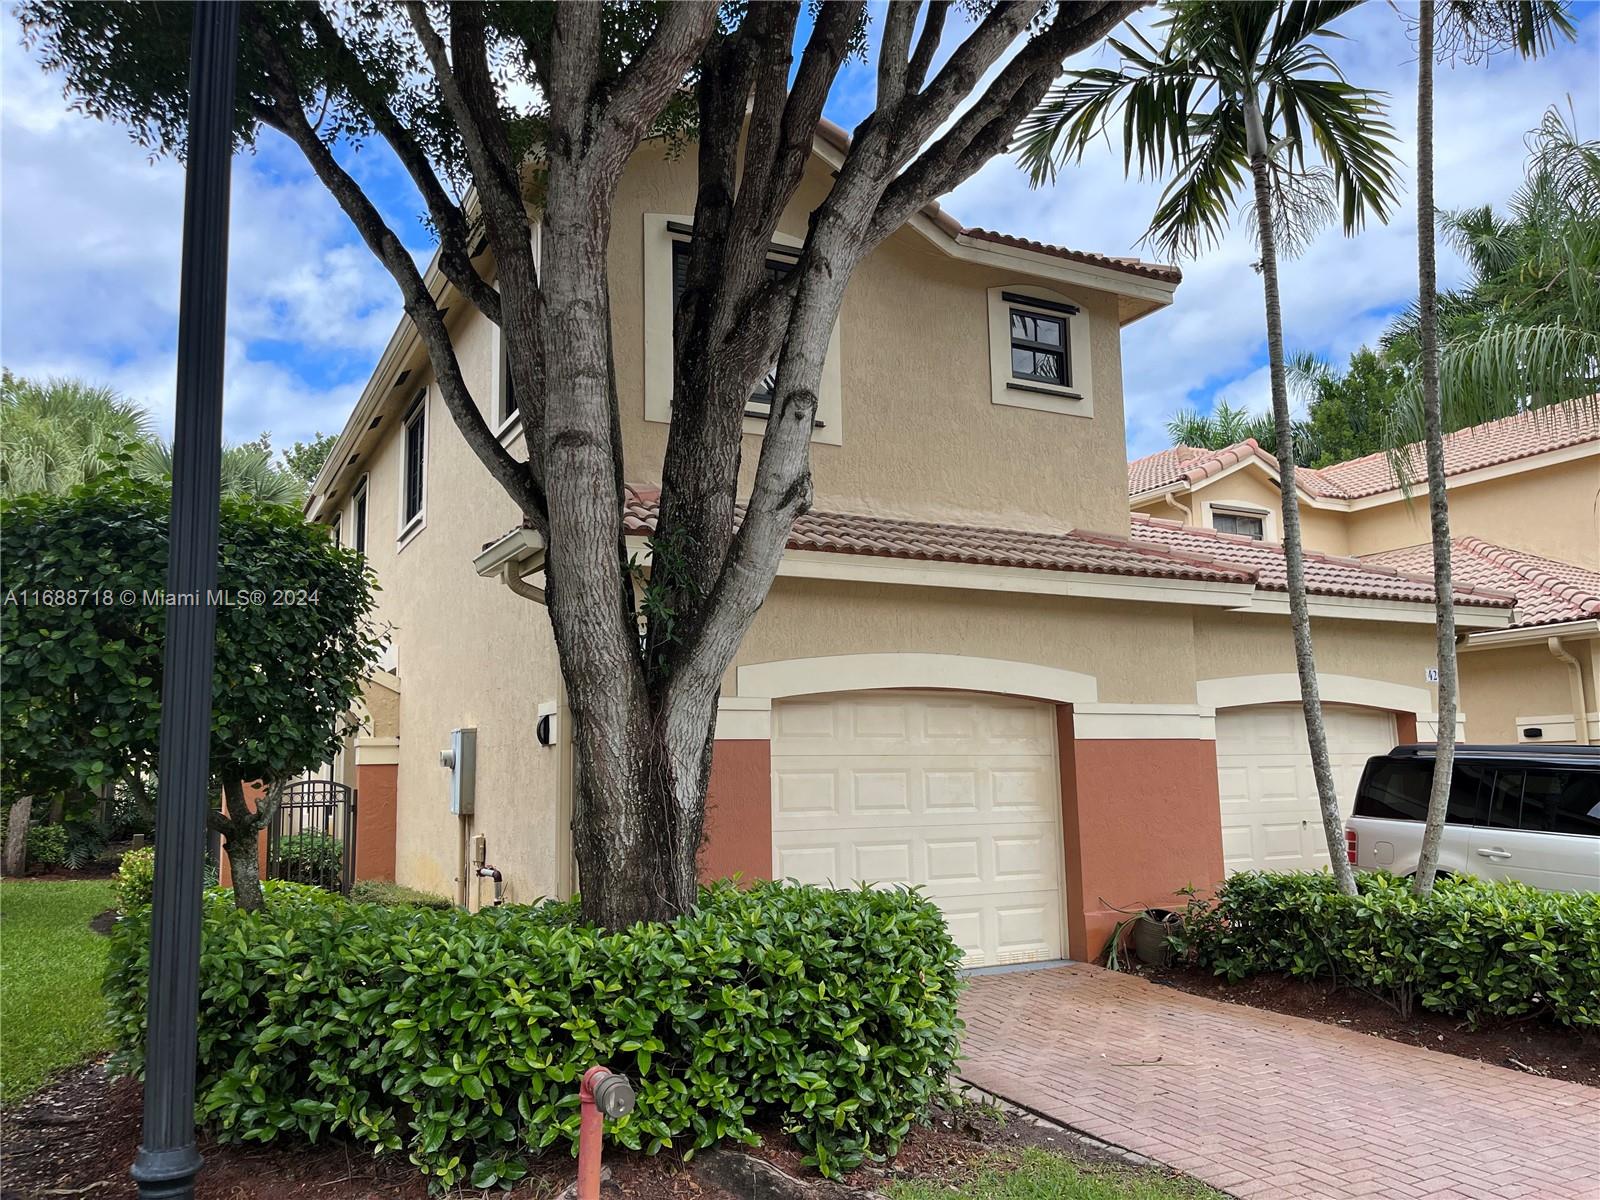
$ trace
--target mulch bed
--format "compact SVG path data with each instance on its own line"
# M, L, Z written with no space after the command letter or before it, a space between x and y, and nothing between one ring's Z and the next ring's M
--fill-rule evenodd
M103 1064L92 1064L69 1071L46 1089L0 1114L0 1142L4 1149L4 1168L0 1175L0 1200L47 1200L58 1197L84 1197L93 1200L134 1200L137 1191L127 1175L141 1137L141 1085L130 1079L108 1080ZM206 1161L197 1183L197 1200L428 1200L426 1184L403 1155L376 1160L366 1148L335 1140L311 1146L291 1141L278 1146L217 1145L202 1134L200 1149ZM972 1106L938 1114L930 1126L914 1130L897 1159L887 1167L864 1167L845 1182L863 1190L881 1188L888 1179L910 1176L957 1182L972 1176L993 1152L1039 1145L1091 1163L1104 1159L1071 1138L1024 1120L1002 1121L991 1110ZM606 1158L614 1187L605 1194L630 1200L741 1200L731 1194L698 1181L680 1161L665 1154L651 1158L612 1150ZM491 1194L533 1200L554 1196L575 1178L575 1161L563 1154L539 1162L513 1192ZM779 1131L768 1130L757 1153L795 1175L816 1176L800 1165L801 1153Z
M1278 975L1260 975L1232 984L1206 971L1180 967L1146 968L1140 970L1150 981L1207 998L1321 1021L1356 1031L1528 1073L1600 1087L1600 1036L1580 1032L1537 1019L1488 1022L1473 1028L1458 1018L1419 1009L1404 1019L1386 1000L1355 989L1334 986L1325 980L1304 981Z

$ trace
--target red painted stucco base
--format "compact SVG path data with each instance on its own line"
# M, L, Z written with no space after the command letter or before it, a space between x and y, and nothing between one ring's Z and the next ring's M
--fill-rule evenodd
M395 880L395 868L397 808L397 764L359 764L357 769L356 845L355 876L357 880L370 879Z
M1207 740L1159 739L1079 740L1072 736L1070 707L1057 707L1061 769L1069 957L1090 961L1102 952L1117 922L1140 908L1182 906L1184 887L1208 889L1223 876L1215 743Z
M772 870L772 811L771 750L770 741L724 739L715 742L707 799L704 837L700 854L700 875L704 881L738 876L747 880L771 878Z

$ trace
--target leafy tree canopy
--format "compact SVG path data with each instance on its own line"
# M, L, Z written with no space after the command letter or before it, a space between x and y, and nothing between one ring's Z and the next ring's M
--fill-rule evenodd
M325 464L337 438L336 434L324 434L319 431L307 442L296 441L283 455L286 466L308 489Z
M0 728L8 790L85 789L153 773L157 757L166 602L194 602L192 598L165 598L170 495L164 487L114 470L63 495L33 494L0 501L6 544L0 600L0 668L7 686ZM212 770L218 781L283 779L327 760L350 730L350 711L381 649L382 633L372 620L374 586L358 554L334 546L322 528L307 524L290 508L242 498L222 501L218 587L226 602L218 609L213 693Z

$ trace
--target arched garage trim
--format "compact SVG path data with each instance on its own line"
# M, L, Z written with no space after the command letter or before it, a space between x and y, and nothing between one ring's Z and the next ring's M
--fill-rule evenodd
M918 653L877 653L784 660L741 667L736 671L739 697L774 699L791 696L876 689L947 689L1006 695L1065 704L1092 703L1098 699L1096 677L1087 674L1022 662L965 656Z
M1412 714L1419 719L1428 720L1434 716L1433 697L1428 689L1378 680L1350 676L1318 674L1320 696L1324 703L1354 705ZM1199 681L1196 687L1197 702L1202 711L1214 715L1217 709L1287 702L1299 703L1301 699L1298 676L1291 673L1218 678Z

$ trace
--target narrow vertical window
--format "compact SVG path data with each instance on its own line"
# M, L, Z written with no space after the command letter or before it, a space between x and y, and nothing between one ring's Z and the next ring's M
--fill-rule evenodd
M519 411L519 406L512 374L507 339L502 331L500 338L500 407L498 415L498 423L502 426L510 421Z
M426 402L427 393L424 389L407 414L404 425L404 466L402 512L402 533L422 517L425 494Z
M364 555L366 548L367 511L368 505L368 480L364 477L355 490L352 507L353 511L353 548Z
M335 547L342 547L343 543L341 537L341 516L336 514L331 523L330 530L331 539Z

